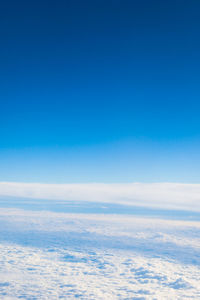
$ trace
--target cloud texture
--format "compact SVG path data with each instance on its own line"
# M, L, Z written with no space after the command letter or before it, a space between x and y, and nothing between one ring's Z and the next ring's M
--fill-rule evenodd
M152 207L157 208L176 209L196 211L200 211L200 184L163 183L138 183L116 184L103 184L99 183L83 184L51 184L29 183L0 182L0 196L24 197L28 198L47 199L68 200L110 203L129 205Z
M200 271L199 249L200 241L199 235L200 223L196 222L165 220L118 215L74 214L45 212L41 211L26 211L12 208L8 209L0 208L0 299L50 299L55 300L59 299L104 300L131 299L145 300L166 299L199 299L200 293L200 287L199 283Z

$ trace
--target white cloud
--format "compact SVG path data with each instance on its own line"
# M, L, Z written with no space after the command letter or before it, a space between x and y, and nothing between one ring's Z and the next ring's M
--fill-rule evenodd
M200 211L200 184L163 183L138 183L116 184L104 184L100 183L82 184L51 184L29 183L0 182L0 196L26 197L27 198L53 199L62 200L72 200L95 202L102 202L122 204L163 208L172 209L180 209L185 210Z
M128 299L199 299L200 292L199 279L200 274L199 249L200 240L199 235L200 222L195 222L164 220L116 215L68 214L39 211L29 211L1 208L0 216L0 299L17 299L21 298L28 299L85 299L105 300Z

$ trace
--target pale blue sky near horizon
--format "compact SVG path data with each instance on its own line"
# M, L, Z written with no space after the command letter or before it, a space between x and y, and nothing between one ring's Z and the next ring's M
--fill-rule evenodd
M88 146L54 147L45 148L37 147L21 149L7 149L1 150L0 165L1 163L0 181L35 182L48 183L76 183L99 182L111 183L124 182L170 182L199 183L199 170L198 166L199 158L199 141L184 140L167 142L149 141L145 140L125 141L126 140L111 143Z

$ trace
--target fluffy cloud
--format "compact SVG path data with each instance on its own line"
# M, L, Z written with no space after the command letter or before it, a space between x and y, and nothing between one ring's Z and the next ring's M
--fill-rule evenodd
M195 222L164 220L121 215L69 214L38 211L27 211L11 208L0 208L0 299L67 299L72 300L78 298L84 300L90 299L101 300L132 299L199 299L200 292L199 277L200 272L199 249L200 241L199 236L200 222Z
M1 182L0 185L0 196L7 196L20 197L44 199L71 200L70 201L76 200L81 201L114 203L119 204L143 206L171 209L178 209L196 211L200 211L200 184L161 183L138 183L116 184L103 184L99 183L83 184L52 184L30 183L23 183Z

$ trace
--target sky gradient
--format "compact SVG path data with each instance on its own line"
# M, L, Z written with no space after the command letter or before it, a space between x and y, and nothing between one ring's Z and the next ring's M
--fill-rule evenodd
M199 81L200 77L200 5L199 1L53 1L45 1L7 1L1 4L0 15L0 36L1 40L0 57L0 181L14 181L55 183L76 182L179 182L198 183L200 179L200 133L200 101Z

